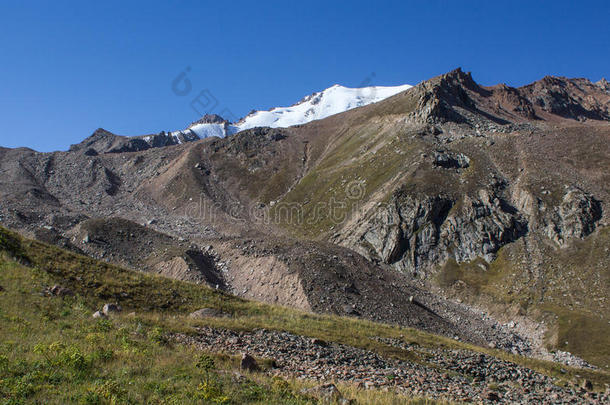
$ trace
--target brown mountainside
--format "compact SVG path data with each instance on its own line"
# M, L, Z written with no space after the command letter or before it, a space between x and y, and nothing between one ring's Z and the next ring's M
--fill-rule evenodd
M40 153L26 149L0 149L0 223L37 238L127 266L196 282L205 282L244 297L316 311L352 315L408 325L482 344L490 343L517 352L560 358L563 352L549 353L546 349L568 351L606 368L610 363L608 334L610 277L608 210L610 175L610 91L605 81L547 77L524 87L481 86L459 68L378 103L291 128L254 128L223 139L181 139L181 144L164 134L130 139L101 130L66 152Z

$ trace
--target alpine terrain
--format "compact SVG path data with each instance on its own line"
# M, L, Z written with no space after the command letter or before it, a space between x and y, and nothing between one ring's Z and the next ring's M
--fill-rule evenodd
M67 151L42 153L26 148L0 148L0 395L3 401L114 402L403 403L424 401L532 403L609 403L610 395L610 83L547 76L524 87L482 86L460 68L412 86L348 88L337 85L306 97L292 106L253 112L235 123L210 113L183 129L132 137L116 135L101 128Z

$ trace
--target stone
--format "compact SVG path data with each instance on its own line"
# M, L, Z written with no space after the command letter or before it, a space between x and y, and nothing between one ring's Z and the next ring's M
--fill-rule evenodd
M246 353L243 353L242 356L240 363L240 369L250 371L256 371L259 369L258 365L256 361L253 357Z
M188 317L194 319L203 319L211 317L228 317L229 315L221 311L214 308L202 308L200 309L195 311L189 314Z
M324 384L318 385L308 389L304 389L300 392L306 395L311 396L317 399L323 403L338 403L344 399L343 395L341 393L337 387L332 383L326 383Z
M579 238L583 238L593 232L597 226L597 222L602 218L602 211L601 202L597 200L591 195L577 188L570 188L563 197L562 201L559 207L548 210L550 212L543 219L544 231L547 236L561 246L566 245L570 239Z
M440 151L435 151L433 164L436 166L448 169L453 168L457 169L461 168L465 168L469 167L470 159L466 156L460 153L455 153Z
M58 296L70 296L75 294L68 288L63 287L59 285L53 285L55 286L51 287L49 291L51 295Z
M351 305L347 304L349 305L344 305L343 308L344 313L348 315L358 315L358 310L357 312L353 305Z
M323 340L315 338L312 338L310 342L312 342L310 343L317 346L326 347L328 343Z
M115 303L108 303L104 305L102 310L103 314L107 316L121 312L122 310L121 306Z
M97 312L93 313L92 317L97 319L98 318L106 318L106 315L104 313L100 311L95 311Z
M483 393L483 398L489 401L499 401L500 399L500 398L497 392L489 390L485 390Z

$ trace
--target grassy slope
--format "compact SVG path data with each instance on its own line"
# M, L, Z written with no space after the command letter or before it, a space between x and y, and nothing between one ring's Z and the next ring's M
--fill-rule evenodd
M342 141L331 150L326 152L326 156L310 171L296 185L271 212L272 217L278 222L298 236L315 239L332 230L343 218L347 218L369 199L369 197L399 173L408 170L419 145L415 142L405 142L406 133L398 135L401 131L397 130L396 125L380 122L355 127L341 137ZM302 206L303 208L300 220L288 216L281 210L291 206ZM334 219L330 214L334 211Z
M416 361L423 361L411 353L385 345L369 338L374 336L399 338L428 347L460 347L486 352L570 381L577 375L588 377L599 387L610 380L608 373L570 369L562 375L559 365L510 355L502 352L479 348L415 330L353 319L309 314L286 308L249 302L200 286L126 270L34 241L27 240L0 228L0 285L5 289L0 295L0 398L5 403L38 402L125 403L179 403L216 400L234 403L304 403L308 400L296 394L303 382L273 380L262 374L248 375L245 381L235 382L226 371L235 368L235 359L225 356L215 356L217 368L208 379L205 372L196 366L200 354L187 347L167 344L163 336L168 331L194 332L193 326L205 324L245 330L257 328L278 329L369 349L385 355ZM93 320L90 314L107 301L119 301L124 308L123 315L135 310L135 316L124 315L110 320ZM204 306L219 308L233 314L232 318L193 321L184 316L190 311ZM75 297L47 297L40 294L44 287L56 282L77 292ZM378 403L403 403L406 399L379 392ZM344 387L352 397L370 400L377 394ZM26 262L28 266L17 264L11 258Z
M576 241L567 248L550 250L544 254L547 258L540 274L531 274L524 262L520 258L524 257L523 244L515 244L501 248L497 259L488 265L482 260L458 264L453 261L448 262L439 274L439 285L450 288L458 279L465 283L467 290L458 293L462 298L477 297L482 293L510 307L518 308L520 312L529 314L554 326L548 331L547 342L549 349L558 349L571 352L594 364L607 369L610 365L610 338L608 334L609 310L606 296L610 288L610 265L607 250L610 243L610 228L603 228L581 241Z
M186 346L169 344L163 336L171 330L193 331L192 324L202 324L179 315L205 305L245 314L232 325L243 329L259 326L276 311L281 323L297 322L300 316L306 319L305 314L290 314L284 309L259 306L206 288L125 270L35 242L23 240L16 235L0 229L0 316L0 404L36 403L79 403L94 404L117 403L219 403L302 404L316 402L298 393L312 382L290 381L260 373L246 373L244 378L237 380L232 375L238 368L238 358L224 355L207 355ZM405 403L435 403L425 399L409 398L381 391L365 392L343 384L340 389L350 397L380 404ZM92 319L91 313L110 297L122 296L119 300L125 309L120 316L102 320ZM77 291L76 296L52 297L42 293L45 288L58 282ZM202 360L210 360L215 364L212 369L201 368ZM26 266L18 263L11 258L32 262ZM136 311L135 316L127 313L132 310Z

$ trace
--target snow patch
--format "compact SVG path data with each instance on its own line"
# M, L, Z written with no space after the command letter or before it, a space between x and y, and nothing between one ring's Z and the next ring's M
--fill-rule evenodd
M287 127L302 124L321 119L346 111L380 101L412 87L408 85L385 87L387 86L375 86L360 88L348 88L339 85L335 85L323 91L312 94L293 106L274 108L268 111L256 111L235 124L239 131L256 127Z
M298 125L321 119L359 107L378 102L413 87L406 84L398 86L374 86L359 88L350 88L339 85L335 85L329 88L306 97L294 105L287 107L277 107L267 111L256 111L243 118L239 122L231 124L225 123L201 123L193 124L184 131L171 132L172 136L184 135L189 130L201 139L214 136L221 138L248 129L258 127L269 127L274 128ZM181 143L180 139L176 140Z

